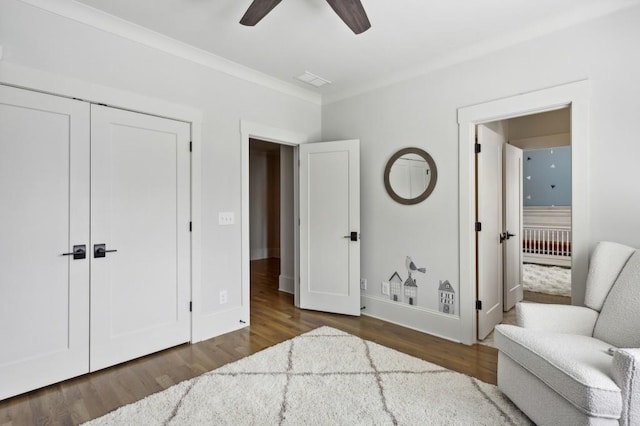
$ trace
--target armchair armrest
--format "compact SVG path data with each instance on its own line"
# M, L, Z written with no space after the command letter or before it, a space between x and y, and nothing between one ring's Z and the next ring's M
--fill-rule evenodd
M622 402L623 408L620 420L620 425L627 426L636 424L640 424L640 392L637 391L640 386L640 348L634 348L632 349L619 349L614 352L612 367L612 375L614 380L622 392Z
M592 336L595 324L598 317L598 312L586 307L564 305L527 303L518 303L516 306L516 315L517 325L528 329L558 333L576 334L588 336Z

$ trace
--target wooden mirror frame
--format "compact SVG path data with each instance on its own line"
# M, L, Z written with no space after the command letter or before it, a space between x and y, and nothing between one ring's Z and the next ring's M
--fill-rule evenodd
M387 162L384 173L384 184L387 192L392 199L401 204L406 205L412 205L420 203L430 196L436 186L437 180L437 168L434 160L427 152L419 148L413 147L398 150ZM425 159L429 167L431 175L429 183L424 192L417 197L408 199L399 196L393 189L390 182L390 172L395 161L406 154L415 154Z

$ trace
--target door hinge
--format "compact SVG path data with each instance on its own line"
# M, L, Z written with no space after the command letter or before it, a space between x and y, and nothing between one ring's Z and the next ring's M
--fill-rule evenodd
M481 222L475 222L475 231L478 232L482 231L482 226Z
M477 300L475 304L476 308L476 310L482 310L482 302L483 301Z
M189 232L192 232L192 221L190 221L189 224Z
M189 152L192 152L193 150L193 144L191 140L189 143Z
M192 303L190 300L189 305L189 312L192 312Z
M476 154L481 153L481 144L479 143L475 143L475 152Z

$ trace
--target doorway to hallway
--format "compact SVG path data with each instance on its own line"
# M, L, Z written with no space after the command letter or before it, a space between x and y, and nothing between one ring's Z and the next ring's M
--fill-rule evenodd
M293 166L294 147L252 138L249 141L249 192L250 252L250 290L252 294L268 292L285 294L282 299L293 305L294 281L294 174Z

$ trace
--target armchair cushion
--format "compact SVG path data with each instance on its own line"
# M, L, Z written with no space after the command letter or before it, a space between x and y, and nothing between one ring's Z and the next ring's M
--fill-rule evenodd
M587 336L537 331L509 325L498 325L495 330L495 339L498 349L531 373L573 405L581 412L589 416L603 418L618 419L622 410L622 398L620 389L610 376L612 357L608 352L610 345L597 339Z
M599 242L596 246L591 256L587 281L585 299L585 305L599 312L600 312L609 292L627 261L635 251L635 248L612 242Z
M614 346L625 348L640 348L640 326L639 322L640 314L640 251L635 251L633 255L629 258L610 291L605 301L595 326L593 336Z
M578 334L588 336L592 336L594 327L598 316L598 312L586 307L566 305L526 303L518 303L516 306L516 317L517 325L532 330L560 333Z
M622 415L620 421L620 425L627 426L640 424L640 349L621 349L615 352L613 359L613 363L612 372L614 380L621 389L624 396Z

